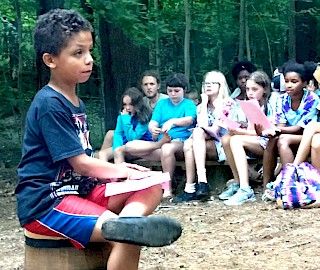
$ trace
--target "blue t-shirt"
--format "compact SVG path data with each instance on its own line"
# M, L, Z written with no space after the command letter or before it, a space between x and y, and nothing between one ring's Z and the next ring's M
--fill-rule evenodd
M151 120L156 121L159 125L160 129L164 123L173 118L180 118L189 116L194 119L193 124L186 126L174 126L169 130L169 134L172 139L178 139L185 140L190 137L191 133L189 129L194 128L196 121L196 106L193 101L185 98L178 104L176 105L173 104L170 98L159 100L153 112ZM162 136L160 133L158 140L160 140Z
M114 134L113 139L113 150L120 146L125 145L128 141L139 140L139 139L147 141L152 141L152 136L148 129L148 122L144 124L140 123L138 119L137 114L136 114L132 116L128 114L122 114L124 115L119 115L117 119L117 123Z
M84 153L92 157L92 148L89 141L89 129L87 124L85 106L81 99L79 107L75 106L62 95L48 86L44 86L36 95L31 105L27 114L25 131L22 150L22 158L18 168L19 181L15 191L17 199L17 213L22 226L44 215L60 202L64 195L72 194L75 195L86 195L97 184L97 180L92 178L78 175L73 171L67 159L74 156Z

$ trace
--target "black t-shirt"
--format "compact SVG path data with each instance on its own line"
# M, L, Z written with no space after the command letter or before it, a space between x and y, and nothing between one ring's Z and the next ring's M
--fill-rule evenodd
M77 195L85 195L96 185L97 181L88 177L77 175L72 169L67 159L74 156L85 153L92 157L92 148L89 141L89 129L87 124L85 106L81 99L79 107L75 106L62 95L48 86L44 86L36 95L31 105L27 114L25 131L22 150L22 158L18 168L19 181L15 191L17 199L17 213L22 226L44 215L60 202L64 195L72 194Z

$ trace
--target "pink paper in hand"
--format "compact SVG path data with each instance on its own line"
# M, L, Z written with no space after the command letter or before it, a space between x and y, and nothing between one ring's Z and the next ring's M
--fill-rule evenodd
M171 179L169 173L165 173L159 172L151 176L147 177L137 180L127 180L120 182L116 182L106 183L106 187L105 194L106 197L129 192L134 191L142 190L158 184L163 184L161 185L165 188L169 185L167 184Z
M221 119L226 126L228 130L234 130L240 127L241 125L238 123L232 120L227 117L222 113L221 115Z
M267 117L263 112L260 107L258 102L255 98L251 100L247 100L243 101L241 100L236 100L245 114L248 120L252 125L256 124L260 124L262 126L263 130L271 129L275 128L274 127L269 121Z

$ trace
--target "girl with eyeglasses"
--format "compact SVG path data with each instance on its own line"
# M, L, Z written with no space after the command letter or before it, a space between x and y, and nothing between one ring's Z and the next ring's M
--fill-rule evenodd
M220 71L212 71L205 74L202 86L201 102L197 107L197 124L191 136L184 144L184 151L186 167L186 185L183 193L173 198L172 202L177 203L195 200L199 200L210 195L205 166L206 158L213 160L224 161L225 156L221 141L222 136L228 132L220 119L222 113L227 117L237 121L235 110L235 102L229 96L229 88L227 84L225 76ZM196 173L198 178L198 184L197 189L195 179Z

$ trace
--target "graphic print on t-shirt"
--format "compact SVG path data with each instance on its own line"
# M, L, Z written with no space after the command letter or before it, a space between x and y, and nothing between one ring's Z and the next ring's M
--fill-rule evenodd
M56 178L56 181L51 183L51 190L54 191L50 194L51 198L55 198L60 197L66 195L86 195L95 187L97 183L97 179L85 176L82 176L75 172L70 165L63 165L60 170ZM87 121L87 116L84 112L80 114L73 114L72 116L74 125L81 144L87 155L93 157L92 147L89 140L89 131Z

